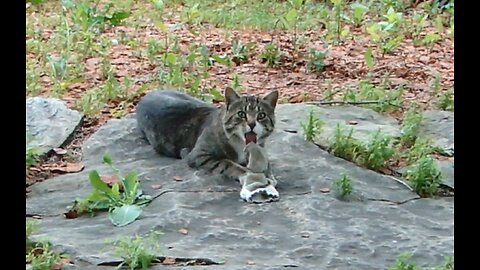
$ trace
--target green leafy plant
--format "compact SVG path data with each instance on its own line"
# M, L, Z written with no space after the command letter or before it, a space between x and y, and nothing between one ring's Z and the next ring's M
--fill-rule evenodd
M346 173L342 173L339 179L338 179L333 182L333 186L334 190L336 193L340 198L344 198L352 194L353 188L352 182L350 178Z
M412 103L412 105L405 114L402 122L400 142L404 145L412 145L415 141L418 135L420 127L420 124L423 118L419 110L418 105Z
M411 256L412 258L412 253L408 252L402 252L396 259L396 260L395 264L389 267L388 266L388 270L428 270L454 270L453 265L453 257L447 256L443 264L432 268L432 267L424 268L417 266L414 262L410 262Z
M27 60L26 80L26 86L27 94L33 96L39 95L42 89L42 87L40 83L40 75L37 70L33 68L34 64L29 64Z
M349 30L348 26L344 26L343 22L344 20L348 22L348 17L346 17L344 13L345 5L345 0L329 0L333 5L333 7L328 15L329 20L327 23L327 34L326 36L327 40L332 40L332 36L334 41L338 43L341 39L345 37L349 34Z
M369 9L366 5L356 2L355 2L350 5L352 13L352 17L351 18L355 27L360 27L365 18L366 13L370 10Z
M28 171L28 167L29 168L37 163L40 157L39 156L39 148L34 146L30 146L29 143L30 141L30 143L35 140L31 135L31 134L27 132L26 135L26 168Z
M59 94L63 92L66 88L64 81L67 78L68 74L68 67L67 63L68 57L66 54L63 54L59 57L54 57L50 55L47 55L48 62L51 69L50 72L52 78L53 78L55 85L54 83L54 88L55 92Z
M415 162L424 157L426 157L434 152L435 148L431 146L431 141L427 139L423 138L417 138L414 143L411 147L407 149L403 155L408 165L409 165Z
M346 90L343 96L343 101L346 102L356 102L358 99L357 95L359 94L354 90L350 88Z
M441 40L441 36L437 33L433 32L430 32L426 34L422 41L422 44L425 45L434 45L432 44L436 43Z
M115 242L114 244L116 248L115 250L116 254L122 258L123 262L118 267L126 266L132 270L141 268L142 269L146 269L152 264L153 260L157 257L156 253L157 253L160 247L159 242L159 238L162 233L153 231L148 234L144 236L136 236L132 238L126 237Z
M31 147L27 145L26 148L26 168L27 170L38 162L39 159L38 152L39 149L36 147Z
M381 168L385 166L386 161L393 157L395 153L393 146L393 137L382 134L380 128L373 136L369 142L364 145L364 151L361 156L362 162L365 166L371 169L376 170Z
M370 73L373 71L374 65L374 58L371 47L367 48L364 54L364 59L367 66L369 70L369 74Z
M320 133L324 124L324 122L322 121L314 115L314 111L312 110L311 109L307 118L306 123L301 123L303 130L305 138L308 141L313 141L316 136Z
M434 268L434 270L454 270L454 260L453 256L446 256L445 258L445 262L441 265Z
M27 245L26 257L27 269L38 270L42 270L61 269L61 265L69 261L69 256L65 254L59 254L52 250L51 245L48 241L44 241L36 243L28 242L28 236L27 238L27 242L30 246ZM28 235L28 222L27 224L27 237Z
M394 8L389 8L386 15L383 16L388 20L372 23L366 28L367 32L370 36L371 40L376 43L382 54L382 58L386 53L389 53L399 45L403 41L404 37L402 33L399 33L399 29L403 22L403 15L399 12L395 12Z
M32 3L34 5L38 5L44 2L46 0L28 0L25 2Z
M75 106L81 110L86 116L92 116L96 114L102 110L105 106L105 103L102 91L103 90L99 87L95 87L81 94L80 99L79 99L75 101Z
M411 33L410 34L413 40L414 45L418 45L417 46L421 44L421 35L424 28L427 22L428 16L429 15L422 12L414 11L413 15L411 16L411 20L412 20L410 24L412 31L408 31L407 33Z
M299 18L298 14L303 12L302 9L304 1L305 0L290 0L288 1L289 5L289 9L287 13L283 16L280 17L280 20L288 31L293 31L292 48L293 48L292 55L292 56L294 60L296 56L297 46L297 26L299 19ZM295 62L295 60L292 61Z
M403 177L410 182L414 190L422 197L428 197L436 194L439 185L441 180L442 175L435 163L434 159L428 156L424 156L418 160L409 167Z
M326 56L326 52L322 52L317 50L313 48L312 47L309 51L309 59L307 64L306 67L308 71L319 72L321 72L324 68L326 66L324 62Z
M252 49L256 46L255 43L251 42L244 44L239 40L235 38L232 42L232 60L235 64L239 65L240 63L247 62L249 59L249 55Z
M110 11L113 6L114 2L112 1L103 6L100 10L97 5L93 6L90 6L89 3L78 1L66 0L62 0L62 5L65 10L69 11L74 22L77 25L84 31L88 31L97 30L103 31L105 24L109 24L113 26L119 25L121 22L130 16L129 12L123 10L119 10L111 12Z
M29 219L27 220L26 221L26 251L29 252L34 246L34 244L30 238L30 237L34 232L38 231L38 227L37 227L39 222L37 220Z
M232 76L232 81L231 85L232 89L235 89L233 90L237 91L239 90L241 85L240 80L240 76L236 73L235 72Z
M440 94L437 98L436 106L442 110L450 111L454 111L454 98L453 100L454 95L453 88L452 88Z
M295 34L296 34L296 30L297 24L299 18L298 15L301 10L304 1L302 0L289 0L288 3L289 3L289 7L288 11L285 15L280 17L280 21L283 23L284 27L288 30L294 30Z
M364 151L363 145L359 141L352 137L353 133L353 128L351 128L347 136L342 128L338 123L335 130L335 133L333 138L333 142L330 147L330 151L333 155L355 162L358 158Z
M402 99L401 99L404 89L402 85L400 85L393 89L386 91L387 83L383 83L379 85L375 85L371 83L367 80L360 80L358 88L358 93L351 97L352 101L378 101L378 103L368 104L362 105L365 107L370 108L378 112L390 112L399 110L401 107Z
M406 252L399 255L396 260L395 265L389 267L388 270L421 270L421 268L416 265L412 263L408 262L412 254Z
M336 93L336 91L333 91L332 82L332 80L330 79L326 79L325 82L327 86L325 88L324 96L323 100L328 101L332 101Z
M133 171L128 173L125 177L120 177L120 171L113 165L112 160L107 154L103 158L103 162L109 165L116 173L113 178L122 180L113 183L111 186L104 182L96 170L89 172L89 179L94 191L84 198L80 198L76 200L72 210L79 214L86 212L92 213L95 211L109 210L109 218L115 226L124 226L129 224L139 217L142 212L142 205L148 204L151 200L151 197L143 194L139 187L139 183L137 173Z
M280 56L280 51L278 46L273 43L268 43L265 47L263 52L259 55L260 59L262 62L266 62L268 67L273 67L278 65L280 61L281 57Z

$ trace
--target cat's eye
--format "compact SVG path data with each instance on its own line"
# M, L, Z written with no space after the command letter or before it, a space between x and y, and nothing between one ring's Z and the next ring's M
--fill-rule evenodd
M237 113L238 117L242 118L246 118L246 113L242 111L240 111Z
M266 116L267 115L263 112L259 112L261 113L258 113L257 118L259 120L261 120L265 118Z

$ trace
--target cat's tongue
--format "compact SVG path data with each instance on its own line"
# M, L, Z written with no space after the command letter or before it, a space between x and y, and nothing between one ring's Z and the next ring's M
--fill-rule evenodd
M256 143L257 141L257 137L255 133L253 132L247 132L249 133L245 133L245 143L248 144L251 142L252 142Z

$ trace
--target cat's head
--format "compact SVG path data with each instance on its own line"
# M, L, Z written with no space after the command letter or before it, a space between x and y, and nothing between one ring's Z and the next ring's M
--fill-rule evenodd
M271 92L263 97L251 95L239 96L232 88L227 87L225 91L225 113L223 116L223 124L225 132L228 138L235 136L241 139L247 144L250 142L255 142L260 144L264 143L266 138L273 132L275 125L275 109L279 94L276 90Z

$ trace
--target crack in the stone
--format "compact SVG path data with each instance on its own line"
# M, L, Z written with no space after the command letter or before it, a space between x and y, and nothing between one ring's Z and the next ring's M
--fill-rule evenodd
M157 256L152 262L152 264L158 264L176 266L193 266L216 265L220 265L225 263L223 262L216 262L210 259L206 258L181 258L173 257ZM121 261L108 261L106 262L102 262L96 265L99 266L120 266L125 262ZM167 259L168 263L164 261L166 261Z
M401 205L408 202L415 200L423 199L420 197L416 197L418 198L411 198L406 200L400 201L394 201L386 199L384 199L368 198L365 200L369 201L373 201L384 202L393 204L397 205Z
M334 155L329 152L327 147L325 147L320 144L313 142L313 144L335 157L342 159L358 167L363 168L382 175L391 179L401 184L406 187L411 191L416 193L412 187L406 182L399 178L403 177L403 174L394 169L390 168L392 167L387 167L392 173L392 175L385 174L378 171L372 170L364 167L350 160L344 158L338 157ZM441 183L439 187L439 191L436 194L442 197L450 197L454 195L454 188L447 185L443 183ZM445 195L442 195L442 191Z
M239 192L239 191L231 189L221 190L180 190L168 189L160 192L154 196L152 197L152 201L157 198L164 194L173 192L186 193L203 193L201 192L210 193L228 193Z

